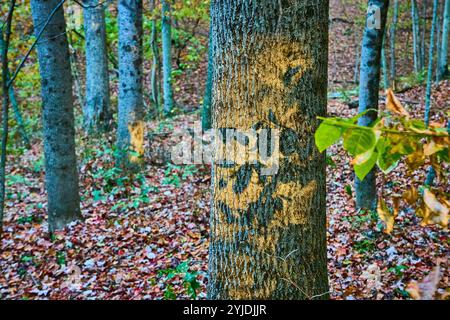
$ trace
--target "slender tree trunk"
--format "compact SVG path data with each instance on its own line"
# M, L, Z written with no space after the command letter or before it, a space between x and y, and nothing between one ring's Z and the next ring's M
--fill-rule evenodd
M380 15L380 28L374 28L368 24L371 16L369 11L366 21L366 26L364 31L361 55L361 69L360 80L359 103L359 113L365 112L369 109L378 109L379 89L381 54L384 34L389 4L389 0L368 0L369 7L378 8ZM377 201L376 178L376 171L374 168L362 181L355 176L356 206L359 208L364 208L372 210L376 210ZM358 124L365 126L370 125L377 117L377 112L368 112L358 120Z
M441 39L440 40L441 33L441 29L440 31L441 25L441 11L442 9L438 2L437 14L437 18L435 32L436 41L435 42L436 53L435 74L435 82L439 82L439 69L440 53Z
M15 4L15 0L11 0L7 17L5 22L0 29L2 40L1 55L2 69L2 92L3 96L2 103L2 128L0 164L0 241L3 231L3 222L5 199L6 191L5 187L6 173L6 154L7 150L9 111L9 101L8 80L9 76L8 55L9 45L11 33L11 27ZM3 37L3 32L5 32L5 37Z
M448 43L450 23L450 0L445 0L444 13L442 31L442 38L440 50L440 58L438 63L439 67L438 76L438 81L442 80L449 75L448 66Z
M108 59L106 41L105 9L104 4L100 3L104 0L85 0L84 4L88 6L84 10L84 24L86 39L85 43L86 59L86 102L84 106L84 127L87 132L103 132L111 129L111 122L112 118L110 108L109 74L108 65Z
M395 90L396 86L396 32L398 17L398 0L394 0L394 5L393 18L390 30L390 60L391 58L390 65L390 75L391 79L390 83Z
M428 59L427 84L426 88L425 105L425 115L424 120L427 127L430 119L431 97L431 89L432 83L433 67L434 45L435 40L434 39L435 31L437 23L437 14L438 0L434 0L433 5L433 17L430 35L429 55Z
M173 104L172 82L171 47L171 12L169 0L162 0L162 52L163 74L163 92L164 106L163 108L164 114L168 115L172 112Z
M385 91L390 87L389 80L389 74L388 69L386 56L385 51L385 34L383 37L383 41L381 55L381 59L383 75L383 86Z
M430 35L429 58L428 64L427 79L426 93L425 100L425 110L424 121L427 128L430 122L431 100L431 94L432 80L433 66L434 46L435 44L434 39L435 31L437 24L438 0L434 0L433 5L433 14L431 30ZM434 168L430 166L428 170L427 176L426 178L425 185L429 186L433 185L436 174Z
M208 52L208 64L206 85L205 90L203 103L202 114L202 129L206 131L212 128L211 120L211 111L212 97L213 75L213 64L212 57L213 59L212 48L212 28L210 27L209 43Z
M134 169L139 162L144 150L144 123L143 119L144 113L142 87L142 34L143 30L142 21L142 0L119 0L119 14L118 18L119 24L119 107L117 139L118 148L120 151L118 158L118 165L125 168Z
M71 32L67 32L67 37L69 48L70 59L71 69L73 80L76 97L78 101L78 102L82 107L85 103L85 98L82 92L82 89L81 78L78 71L77 60L78 62L77 52L73 45L73 41Z
M271 154L279 160L276 173L264 175L266 167L263 162L249 160L243 164L224 163L215 159L213 166L213 201L211 217L211 231L208 292L211 299L321 299L329 297L326 265L325 190L325 155L319 153L314 144L314 133L318 125L317 116L326 114L327 92L328 0L309 0L287 1L260 0L257 4L247 0L213 0L211 13L213 57L213 93L212 116L214 129L267 130L271 136L275 129L279 130L279 139L271 138Z
M428 0L422 0L422 18L421 29L422 29L421 36L421 44L420 49L421 49L420 53L421 61L422 68L425 68L426 62L426 56L425 51L426 45L425 47L426 41L425 42L426 36L426 28L427 30L426 16L428 4Z
M66 34L66 27L63 8L59 7L43 33L37 47L40 70L43 112L44 147L46 180L46 185L48 200L48 211L50 232L62 228L68 223L81 217L77 165L75 150L75 136L72 87L72 79L68 44ZM35 32L37 35L50 14L59 3L59 0L31 0L31 5Z
M411 14L412 22L413 44L414 67L414 69L415 73L419 73L419 71L423 68L420 64L420 57L419 36L419 22L417 10L417 1L415 0L411 0Z

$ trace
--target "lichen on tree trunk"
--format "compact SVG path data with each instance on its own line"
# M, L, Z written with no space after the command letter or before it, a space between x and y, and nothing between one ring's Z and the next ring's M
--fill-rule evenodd
M211 299L301 299L324 298L328 297L328 284L326 264L325 192L325 158L314 146L314 133L318 125L317 117L326 115L328 32L328 0L277 1L267 0L257 2L238 0L213 0L211 13L213 57L213 100L212 109L213 127L218 129L231 128L242 130L253 128L279 130L279 169L275 175L263 176L261 162L230 166L215 162L213 166L213 200L211 218L211 234L208 294Z

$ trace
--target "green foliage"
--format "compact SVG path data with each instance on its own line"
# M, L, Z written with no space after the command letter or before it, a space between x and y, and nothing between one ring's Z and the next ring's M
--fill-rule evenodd
M165 279L165 281L170 281L176 277L181 278L184 287L188 296L192 299L197 299L197 292L200 287L200 283L197 281L198 273L197 271L190 271L189 266L189 261L184 261L175 268L164 269L159 271L159 276L163 276ZM174 292L171 284L168 284L165 291L164 295L165 299L176 299L176 296Z

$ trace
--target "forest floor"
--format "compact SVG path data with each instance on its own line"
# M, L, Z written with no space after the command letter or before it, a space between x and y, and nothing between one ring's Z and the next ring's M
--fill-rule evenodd
M11 154L8 159L7 199L3 237L0 244L0 299L190 299L193 293L187 290L186 284L198 284L188 280L196 276L199 285L198 298L205 298L208 263L208 242L210 197L210 168L206 166L182 166L168 165L167 147L173 144L170 133L191 127L200 117L196 106L193 111L164 121L153 121L148 123L145 166L139 175L123 176L114 167L113 155L114 133L100 140L78 134L77 149L79 154L83 220L73 223L64 230L49 236L45 206L46 200L42 152L42 141L35 141L31 149L19 154ZM438 292L443 296L448 295L449 286L448 254L448 232L437 226L422 226L410 207L402 210L397 218L393 232L389 235L382 233L382 224L376 215L355 210L353 198L353 175L348 154L338 145L328 149L327 188L327 223L328 263L331 297L335 299L410 299L405 287L413 280L420 281L439 264L441 272ZM332 0L330 4L331 14L329 69L329 90L331 94L339 93L338 99L329 99L328 109L329 115L350 116L355 115L356 109L349 109L347 103L357 98L354 80L354 67L362 30L353 17L361 17L363 10L357 6L341 6L342 1ZM203 90L206 64L204 60L194 73L177 80L179 104L198 106ZM411 186L422 185L426 171L417 169L412 176L407 175L404 167L400 166L378 183L386 198ZM417 85L397 95L409 112L419 119L423 118L425 89L423 85ZM432 108L434 119L441 117L448 106L449 80L433 87ZM399 29L398 74L408 74L411 66L410 49L400 47L408 44L411 35ZM448 181L439 181L444 188L449 188ZM381 96L380 107L385 107Z
M10 180L5 221L5 229L0 256L0 297L8 299L31 299L40 298L63 299L133 299L190 298L184 286L185 274L198 272L199 297L204 299L207 267L210 190L210 169L206 166L193 166L183 167L163 165L169 139L166 132L189 127L199 116L195 114L177 117L163 126L152 122L148 132L160 132L147 150L166 150L157 154L147 155L153 162L148 162L141 175L121 178L114 170L111 149L107 146L84 145L83 163L81 169L81 185L84 221L75 222L66 229L49 237L46 222L44 179L40 146L36 145L23 156L10 162ZM437 265L441 264L441 294L449 287L448 256L448 232L434 226L422 227L411 209L403 210L397 218L393 233L389 235L383 234L381 224L376 216L356 211L352 197L353 174L347 153L338 145L327 151L330 158L327 174L327 206L328 264L332 299L399 299L408 298L405 288L411 280L420 280ZM411 178L400 166L385 178L384 192L385 196L405 190L405 186L419 185L424 178L424 170L417 170ZM398 96L401 101L420 102L413 105L405 104L407 110L421 117L420 100L424 92L421 86ZM446 81L433 89L435 115L440 113L445 109L444 93L450 89L450 82ZM330 101L329 113L350 116L356 113L340 101Z

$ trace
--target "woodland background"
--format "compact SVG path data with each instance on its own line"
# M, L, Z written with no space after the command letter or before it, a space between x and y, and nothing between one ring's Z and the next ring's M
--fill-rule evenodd
M83 221L72 223L64 230L49 235L46 214L46 193L44 183L40 87L40 79L36 53L32 53L14 82L14 91L21 114L27 142L11 109L10 134L7 152L5 213L0 255L0 299L204 299L207 268L210 197L210 167L206 165L177 166L168 162L167 153L171 132L178 128L186 128L200 120L208 66L209 1L195 0L180 0L173 6L174 20L172 27L172 69L175 107L171 117L163 117L161 110L151 109L151 16L148 6L144 0L144 101L146 114L145 165L139 174L122 176L114 165L113 150L116 135L112 132L100 137L85 134L82 128L82 109L85 83L84 36L81 7L70 0L65 6L74 82L76 138ZM383 233L383 222L375 213L356 211L353 196L353 172L349 157L340 144L327 150L327 225L328 263L331 297L335 299L412 299L415 281L420 282L440 265L439 281L431 286L441 298L447 297L449 290L448 251L448 230L436 225L422 226L412 207L402 210L397 217L391 234ZM354 104L358 97L358 64L367 3L362 0L330 0L328 110L329 116L350 117L358 114ZM397 98L414 117L423 119L425 99L426 71L414 73L410 1L400 1L395 44ZM9 55L10 67L13 71L34 40L29 0L19 0L14 17ZM419 187L425 179L426 168L422 167L409 174L402 163L394 171L378 179L378 187L388 198L412 186ZM107 42L109 51L112 114L117 114L117 54L118 30L116 5L112 2L106 11ZM437 121L448 113L450 81L433 82L431 103L432 119ZM427 31L423 43L427 60L432 14L431 1L417 1ZM81 270L81 282L74 286L67 285L67 266L78 266ZM385 43L385 52L391 64L389 31ZM447 181L439 181L438 187L448 194L450 186ZM8 1L1 1L1 17L6 16ZM388 27L392 24L392 10L389 10ZM384 108L384 95L380 101L380 109ZM439 1L441 13L445 1ZM158 31L162 26L157 18Z

